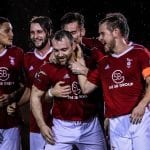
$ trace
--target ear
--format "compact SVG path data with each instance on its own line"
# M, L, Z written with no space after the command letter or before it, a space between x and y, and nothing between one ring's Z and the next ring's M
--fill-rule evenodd
M117 28L116 27L113 31L113 33L114 37L118 37L119 34L120 36L120 30Z

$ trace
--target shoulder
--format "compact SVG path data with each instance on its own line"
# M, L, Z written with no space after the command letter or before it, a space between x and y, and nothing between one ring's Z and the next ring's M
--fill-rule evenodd
M53 71L57 69L57 65L49 62L47 62L43 63L40 67L40 70L43 70L45 72Z
M23 49L14 45L13 46L7 47L8 53L9 55L18 59L19 61L19 59L23 59L24 53Z
M30 57L29 58L34 56L34 52L26 52L25 54L24 52L24 57L26 58Z
M13 50L13 52L16 51L17 52L24 53L23 49L17 46L13 45L6 48L9 50Z
M137 44L133 44L133 49L134 51L132 52L137 52L135 53L143 56L144 55L150 55L150 53L148 49L142 45Z

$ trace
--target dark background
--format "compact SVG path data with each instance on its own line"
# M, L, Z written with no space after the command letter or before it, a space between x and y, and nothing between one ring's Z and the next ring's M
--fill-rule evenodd
M121 12L127 17L130 28L130 34L129 39L137 43L142 44L150 49L150 24L148 23L150 19L150 1L136 0L79 0L9 0L5 0L2 6L2 0L0 7L0 16L8 17L10 20L14 28L14 35L15 33L14 42L15 44L21 47L26 51L28 51L29 39L28 41L29 33L29 28L28 23L32 16L41 15L45 15L50 17L53 21L54 27L54 31L59 30L60 19L66 12L71 11L77 11L81 13L85 16L87 35L88 37L97 36L98 24L99 20L103 18L106 13L115 12Z

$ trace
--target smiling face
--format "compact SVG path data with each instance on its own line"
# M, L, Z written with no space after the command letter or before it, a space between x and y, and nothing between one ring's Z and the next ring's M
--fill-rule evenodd
M9 46L12 45L13 41L13 35L12 26L9 22L5 22L1 24L0 27L0 43L1 47Z
M33 43L36 49L37 48L39 50L45 47L48 41L48 36L46 32L44 30L40 25L39 23L31 23L30 28L30 38Z
M74 50L73 44L72 46L68 38L66 36L64 37L60 40L53 39L52 41L53 49L54 54L57 61L60 65L67 65L72 56L72 54Z
M105 52L108 53L113 53L114 51L114 50L116 43L115 38L113 32L113 31L108 30L107 25L108 24L104 23L100 25L99 28L99 40L104 44Z

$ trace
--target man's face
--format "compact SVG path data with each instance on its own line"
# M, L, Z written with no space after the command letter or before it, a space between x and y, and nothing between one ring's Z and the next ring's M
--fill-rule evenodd
M70 32L72 35L76 43L79 44L81 42L81 38L84 36L85 32L84 28L79 25L78 22L73 22L71 23L65 24L64 29L66 31Z
M3 48L4 47L7 46L12 45L13 41L13 36L12 25L8 22L4 22L4 23L0 25L0 46L1 44Z
M37 48L39 50L43 49L46 45L48 41L48 37L46 32L44 30L40 25L39 23L31 23L30 28L30 38L33 43L36 49Z
M100 25L99 28L99 40L104 44L105 52L108 53L114 53L114 50L116 43L113 33L113 30L112 33L109 29L108 31L107 25L108 24L104 23Z
M73 45L72 46L68 38L67 37L63 37L61 41L58 41L54 39L52 40L53 52L56 59L58 63L58 64L63 65L67 65L70 60L72 56L72 54L74 50Z

